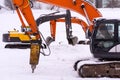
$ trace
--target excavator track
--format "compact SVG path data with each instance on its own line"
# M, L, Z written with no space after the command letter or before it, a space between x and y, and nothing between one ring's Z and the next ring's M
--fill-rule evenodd
M108 63L96 64L85 64L81 66L78 70L78 72L79 76L84 77L107 77L116 78L120 78L120 62L112 62Z

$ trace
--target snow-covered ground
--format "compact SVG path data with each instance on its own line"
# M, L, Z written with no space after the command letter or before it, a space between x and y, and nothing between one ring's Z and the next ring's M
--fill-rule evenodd
M78 72L75 72L73 68L74 62L80 59L88 58L92 57L92 54L90 53L89 46L87 45L76 45L74 46L68 45L66 38L66 35L64 23L57 23L57 28L56 41L51 44L50 47L51 51L51 55L50 56L46 56L40 55L39 65L37 67L34 74L31 72L31 68L29 64L29 60L30 50L28 49L23 50L15 49L5 49L4 47L5 43L2 42L2 35L3 33L7 33L8 30L13 30L13 28L20 30L20 28L21 24L17 15L16 12L10 11L5 11L7 12L0 13L0 40L1 47L0 45L0 79L3 80L97 80L95 79L102 80L114 80L114 78L80 78L77 73ZM104 17L115 18L120 18L120 9L99 9L103 15ZM79 40L84 40L85 38L85 37L84 33L79 25L75 24L73 24L73 34L76 36L78 36ZM39 30L41 31L45 38L50 35L49 26L49 22L48 22L39 26ZM41 15L39 14L44 14L49 12L51 11L41 10L33 10L33 12L35 19ZM73 15L77 16L82 17L76 13L72 12L72 16ZM51 12L53 12L52 10ZM47 50L46 52L48 52ZM115 79L117 79L116 77Z

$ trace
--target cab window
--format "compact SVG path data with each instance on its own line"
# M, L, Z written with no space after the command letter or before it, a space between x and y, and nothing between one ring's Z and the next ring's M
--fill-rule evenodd
M114 36L114 24L110 23L107 23L103 24L103 23L99 25L98 28L96 36L96 39L112 39Z

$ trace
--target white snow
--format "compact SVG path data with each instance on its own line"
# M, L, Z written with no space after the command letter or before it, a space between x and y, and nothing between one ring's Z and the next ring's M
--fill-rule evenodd
M76 61L80 59L88 58L92 57L92 54L90 53L89 46L87 45L76 45L74 46L68 45L66 38L65 25L64 23L57 23L57 28L56 41L51 44L50 47L51 51L51 55L50 56L46 56L40 55L39 65L37 65L37 67L35 71L35 73L31 73L31 68L29 64L29 60L30 50L28 49L18 50L20 49L5 49L4 47L5 43L2 42L2 35L3 33L7 33L7 31L12 30L15 28L19 30L20 30L20 28L21 24L17 15L16 12L10 11L5 11L7 12L0 13L0 36L0 45L1 43L0 50L0 79L3 80L97 80L95 79L102 80L114 80L114 78L80 78L77 73L78 72L74 71L73 66L75 62ZM104 17L115 18L120 18L120 9L99 9L103 15ZM78 36L79 40L84 40L85 38L85 37L84 33L79 25L75 24L73 24L73 34L76 36ZM48 22L39 26L39 30L41 31L45 38L50 35L49 26L49 22ZM41 15L39 14L44 14L49 12L51 11L41 10L33 10L33 12L35 19ZM72 15L80 17L82 17L76 13L72 12ZM46 52L48 52L47 50ZM116 77L115 79L117 79Z
M4 4L4 0L0 0L0 5L3 5Z

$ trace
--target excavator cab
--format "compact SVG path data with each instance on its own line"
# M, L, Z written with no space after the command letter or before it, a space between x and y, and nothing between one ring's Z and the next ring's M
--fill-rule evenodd
M97 20L94 25L94 28L93 33L91 37L90 49L93 54L95 58L108 59L113 59L111 60L116 59L120 59L120 48L119 50L120 46L120 20L114 19L108 19L110 20L104 19L100 19L102 20Z

